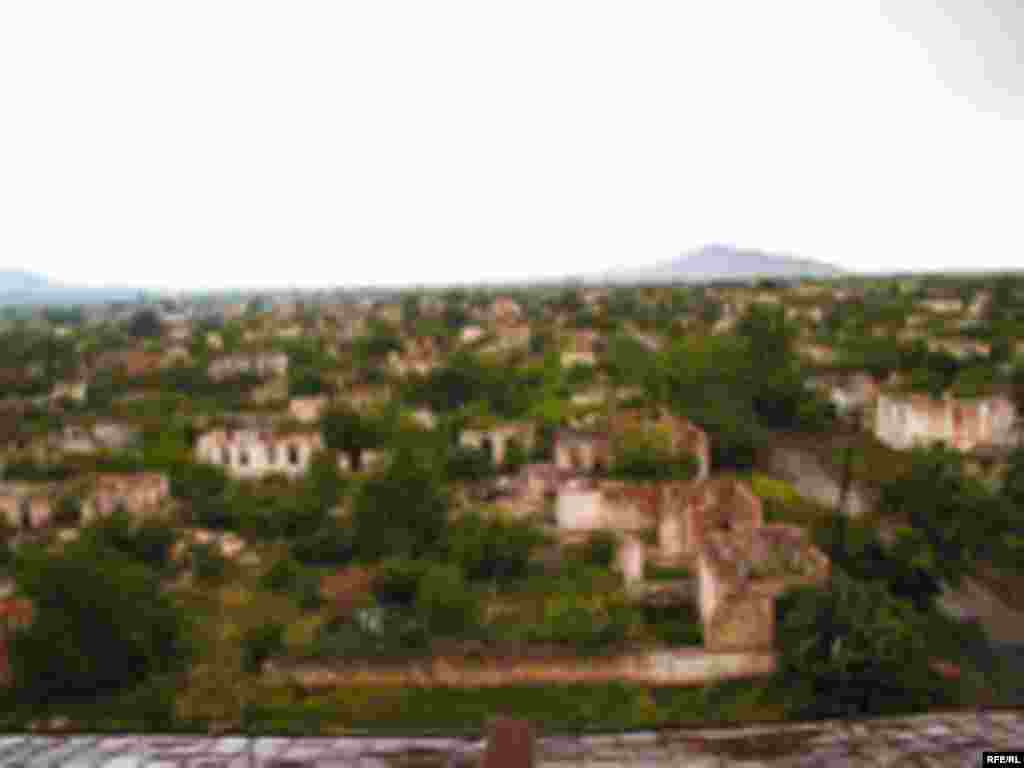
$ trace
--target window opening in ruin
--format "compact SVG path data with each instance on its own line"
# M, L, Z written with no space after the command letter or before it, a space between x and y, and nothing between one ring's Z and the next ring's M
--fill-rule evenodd
M269 462L272 464L277 464L279 461L279 450L277 445L271 444L268 448L268 452Z
M221 448L221 463L225 465L230 464L230 450L226 447Z
M239 462L241 466L245 467L249 466L250 462L250 456L248 450L243 449L240 453L239 458Z
M295 445L290 445L288 448L288 460L291 465L296 466L299 464L299 448Z

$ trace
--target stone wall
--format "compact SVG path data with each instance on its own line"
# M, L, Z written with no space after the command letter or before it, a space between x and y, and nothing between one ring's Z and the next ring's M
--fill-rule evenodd
M663 485L664 496L659 526L659 544L661 557L694 557L700 549L708 531L716 529L740 532L760 527L763 523L763 508L760 500L745 483L730 477L718 477L699 483L673 483Z
M610 440L606 434L578 432L571 430L562 430L556 436L553 452L555 465L562 471L577 471L589 473L601 468L609 468L612 460Z
M585 489L568 489L561 491L558 495L555 508L555 515L559 529L570 532L599 530L605 528L604 502L601 492L595 488Z
M0 522L11 528L21 530L29 529L34 530L48 526L52 518L53 508L50 496L50 489L43 485L20 484L18 485L0 486Z
M536 660L513 659L481 660L458 657L439 657L421 662L393 666L379 665L341 665L268 663L263 674L270 684L295 684L306 690L320 690L353 686L419 686L473 688L517 685L622 682L654 686L696 686L722 680L752 678L771 675L775 669L775 655L769 652L714 653L698 648L684 648L588 659L571 658Z
M829 575L829 561L807 538L804 530L794 526L769 525L740 534L721 531L711 531L702 545L698 558L699 606L706 650L718 652L743 650L772 649L774 641L774 599L794 587L822 583Z
M289 403L289 415L298 422L306 424L318 422L328 404L328 398L325 396L314 396L312 397L306 397L292 398Z

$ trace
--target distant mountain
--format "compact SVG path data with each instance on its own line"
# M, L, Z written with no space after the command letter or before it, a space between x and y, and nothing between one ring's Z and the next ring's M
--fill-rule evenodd
M139 297L139 289L110 287L95 288L70 286L58 283L44 276L22 270L0 270L0 306L6 305L93 304L115 301L129 301Z
M28 293L35 291L41 291L56 287L47 277L21 270L0 270L0 295Z
M746 280L760 278L834 277L846 274L845 270L824 262L768 253L753 249L740 249L730 245L712 244L700 248L672 261L645 267L612 270L595 279L599 281L618 282L702 282L721 280Z

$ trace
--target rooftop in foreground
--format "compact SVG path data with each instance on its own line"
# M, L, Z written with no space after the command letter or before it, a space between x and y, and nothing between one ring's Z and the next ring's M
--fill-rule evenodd
M1024 745L1024 710L935 714L859 721L837 721L728 728L680 729L538 738L535 750L537 766L631 765L715 768L732 765L755 766L977 766L984 750L1019 749ZM58 736L0 735L0 765L65 766L77 768L199 766L210 768L294 768L418 766L422 768L480 765L486 745L482 738L401 737L265 738L146 735L70 735Z

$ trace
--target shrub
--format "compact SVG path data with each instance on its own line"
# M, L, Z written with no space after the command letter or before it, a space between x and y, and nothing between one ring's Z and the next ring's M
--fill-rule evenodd
M671 646L698 646L703 642L702 628L700 618L694 606L690 605L670 605L666 606L656 605L645 605L642 610L645 624L658 641Z
M227 561L221 554L216 545L199 543L194 545L191 552L191 561L192 569L195 579L200 582L210 584L220 583L224 579L227 569Z
M80 499L71 495L67 495L60 498L54 518L54 522L58 525L65 526L77 526L81 520L82 505Z
M632 434L624 437L617 446L615 462L611 474L619 479L642 481L671 480L690 480L696 475L698 466L697 461L692 455L684 454L677 456L673 455L666 444L656 437L639 434Z
M291 557L283 557L275 562L262 577L261 584L265 589L276 592L286 592L295 588L300 576L300 566Z
M485 450L459 445L452 448L448 456L445 471L448 479L454 481L476 481L491 477L495 474L495 468L491 459Z
M929 647L924 616L909 603L893 597L882 583L856 581L834 566L830 590L801 588L780 599L778 645L780 649L777 682L786 693L787 708L792 716L804 718L861 716L919 711L950 703L940 680L929 668Z
M410 608L414 602L421 582L431 564L427 561L393 558L383 562L373 585L374 596L378 602L387 607L400 608Z
M619 647L639 630L641 617L638 611L628 603L623 595L615 593L608 595L596 595L570 591L557 594L545 603L542 622L531 630L532 640L571 646L580 654L587 655Z
M320 578L314 570L304 569L300 573L294 588L294 593L301 611L306 612L318 610L323 604L320 587Z
M490 581L506 583L522 578L527 574L532 553L544 540L544 534L529 523L505 520L499 517L487 519L479 512L474 511L464 515L450 525L445 547L448 561L460 566L469 579L477 581Z
M354 550L351 530L330 517L320 529L310 535L299 538L294 543L292 551L296 559L307 565L344 565L351 561L354 555Z
M242 668L247 674L254 674L259 672L264 661L272 656L284 650L284 625L276 621L246 630L241 640Z
M610 568L615 561L619 545L619 541L615 534L609 531L596 531L589 536L582 554L584 562L591 566L602 568Z
M439 468L433 464L432 457L415 445L402 445L384 472L367 478L354 500L351 518L355 553L363 561L372 561L391 555L415 558L437 552L444 538L448 514L448 500Z
M352 620L339 620L322 625L309 653L316 658L383 658L394 659L420 655L429 647L430 635L419 616L379 607L366 607Z
M478 625L478 604L476 598L470 591L463 575L459 568L449 565L432 565L423 575L416 592L416 611L431 634L438 635L457 635Z
M172 549L176 538L174 530L166 523L156 520L150 520L137 524L124 510L118 510L82 529L82 538L97 547L114 550L159 571L167 567L170 562Z
M528 456L526 451L522 444L519 440L513 438L508 441L505 452L504 471L511 473L518 472L528 461Z
M93 701L100 692L123 690L139 684L154 675L178 673L191 654L186 617L162 591L156 575L146 567L112 550L99 550L82 541L56 557L41 551L26 554L18 569L18 584L34 605L34 619L28 628L13 633L9 653L19 689L18 700L46 703L81 695Z

